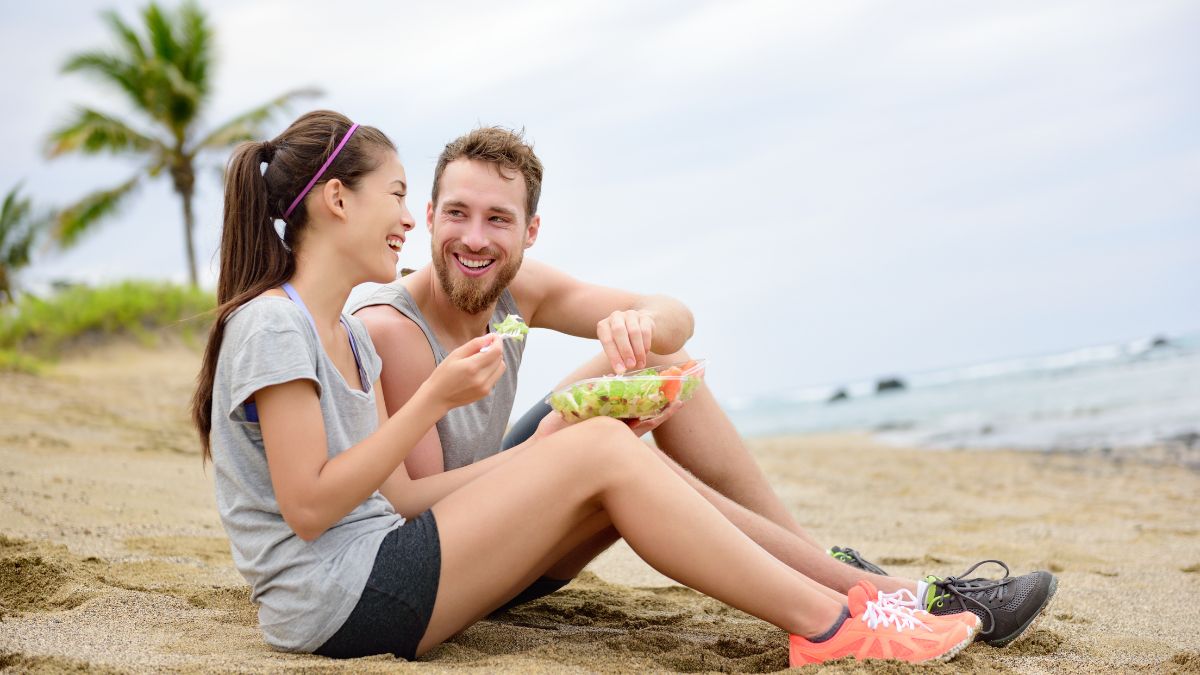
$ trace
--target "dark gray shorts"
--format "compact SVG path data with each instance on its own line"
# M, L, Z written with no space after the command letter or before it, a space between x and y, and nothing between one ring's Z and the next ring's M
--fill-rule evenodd
M351 658L388 653L411 661L430 621L439 584L441 561L439 534L432 510L428 510L386 535L380 546L371 572L357 605L340 629L313 653L334 658Z

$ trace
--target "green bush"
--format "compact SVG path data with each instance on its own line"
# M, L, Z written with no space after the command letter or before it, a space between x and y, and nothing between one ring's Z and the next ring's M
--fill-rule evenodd
M213 294L199 289L160 282L127 281L98 287L76 286L67 288L47 298L24 296L0 316L0 350L20 351L44 357L53 357L75 344L108 337L131 336L150 342L163 329L177 329L184 339L192 339L198 331L206 329L211 321L215 298Z
M37 375L42 371L44 364L39 360L31 356L18 352L4 349L0 349L0 372L18 372Z

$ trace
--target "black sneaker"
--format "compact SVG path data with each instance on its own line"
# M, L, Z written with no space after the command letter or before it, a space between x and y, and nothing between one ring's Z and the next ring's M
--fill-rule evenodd
M854 549L834 546L827 551L829 555L842 562L867 572L884 576L889 576L886 572L876 565L866 560Z
M1017 577L1010 577L1008 567L1001 561L987 560L976 564L958 577L951 576L943 579L933 576L926 577L925 581L929 584L924 603L926 610L936 615L940 615L969 611L977 615L983 623L978 639L991 646L1003 647L1022 635L1049 604L1056 591L1057 581L1054 575L1046 571L1037 571ZM964 578L985 563L994 563L1004 568L1005 576L999 579Z

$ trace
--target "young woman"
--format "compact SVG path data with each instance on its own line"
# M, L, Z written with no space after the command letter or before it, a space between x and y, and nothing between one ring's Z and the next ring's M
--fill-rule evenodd
M514 597L581 542L611 525L651 566L678 581L787 630L794 664L851 656L946 660L970 642L980 623L971 615L934 616L908 608L863 582L847 598L810 580L758 547L647 449L623 423L602 417L562 429L547 428L518 448L464 470L411 482L404 468L405 455L447 410L485 396L504 368L500 349L487 349L494 337L485 334L451 353L406 405L388 419L377 381L381 364L361 323L340 311L355 284L392 281L404 236L415 225L406 205L406 177L393 145L382 133L325 110L305 114L272 141L243 144L228 164L217 310L192 408L207 458L213 461L217 502L238 569L250 583L264 636L274 647L343 658L388 652L412 660ZM387 480L392 487L390 501L378 491Z

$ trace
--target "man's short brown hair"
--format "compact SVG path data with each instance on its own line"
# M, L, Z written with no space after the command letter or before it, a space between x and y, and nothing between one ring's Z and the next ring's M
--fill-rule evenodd
M522 131L512 130L501 127L483 127L474 130L448 143L439 157L435 170L432 192L432 202L437 205L441 177L448 164L459 159L477 160L494 165L501 177L510 180L515 177L506 172L515 172L524 178L526 187L526 221L530 221L537 210L543 172L542 164L533 151L532 145L525 142Z

